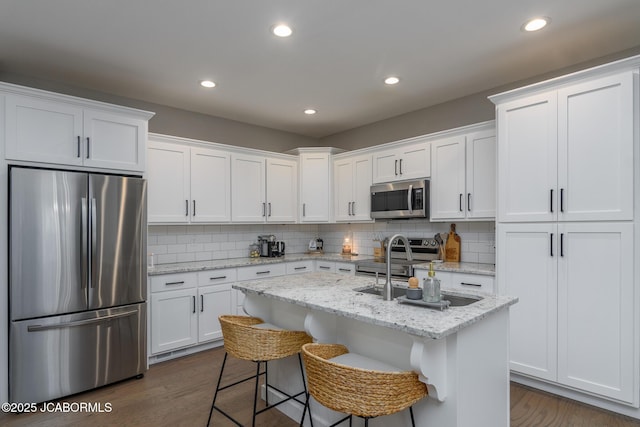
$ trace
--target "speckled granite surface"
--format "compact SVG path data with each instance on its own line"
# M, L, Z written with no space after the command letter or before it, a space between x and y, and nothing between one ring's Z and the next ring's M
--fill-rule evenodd
M422 307L400 304L396 301L385 301L379 296L357 292L353 290L374 284L371 277L347 276L331 273L304 273L274 278L235 283L232 287L248 294L254 294L337 315L355 319L372 324L399 330L414 335L436 339L441 339L479 321L497 311L502 310L517 302L517 298L508 296L492 296L482 295L484 299L465 307L452 307L444 311L434 310ZM472 294L472 292L459 293L448 291L448 293L459 295Z
M291 254L283 257L275 258L234 258L219 260L202 261L181 263L163 264L148 269L148 275L152 276L157 275L175 273L198 271L250 266L266 264L318 259L326 261L354 263L358 261L372 259L372 256L356 256L346 257L339 254L324 254L320 255L316 254ZM495 267L491 264L465 263L434 263L434 269L437 271L449 271L461 273L467 273L488 275L495 276ZM415 268L429 269L429 263L415 265Z

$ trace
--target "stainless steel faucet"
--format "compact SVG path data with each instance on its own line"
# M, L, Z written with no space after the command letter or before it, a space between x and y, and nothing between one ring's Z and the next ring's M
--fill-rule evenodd
M384 300L388 301L392 300L391 269L391 248L395 240L400 239L404 243L406 251L406 255L407 261L412 261L412 254L409 242L407 238L403 235L399 234L396 234L389 238L387 245L386 256L386 280L383 289L382 295Z

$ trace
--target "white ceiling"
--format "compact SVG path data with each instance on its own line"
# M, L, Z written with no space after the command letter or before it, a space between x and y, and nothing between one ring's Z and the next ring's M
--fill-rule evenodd
M174 1L152 0L0 0L0 70L59 82L80 87L316 137L320 137L517 81L640 45L640 0L191 0ZM552 25L537 33L524 33L519 29L526 19L541 15L551 17ZM286 40L272 36L268 28L281 21L291 24L295 34ZM402 82L392 88L381 83L388 75L398 75ZM219 85L211 91L197 85L201 79L213 79ZM318 109L316 116L306 116L301 112L309 106Z

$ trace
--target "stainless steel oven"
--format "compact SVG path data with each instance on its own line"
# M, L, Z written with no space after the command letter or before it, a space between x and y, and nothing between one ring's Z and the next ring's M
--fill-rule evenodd
M413 180L372 185L370 188L371 196L371 218L389 219L419 217L429 217L429 180Z

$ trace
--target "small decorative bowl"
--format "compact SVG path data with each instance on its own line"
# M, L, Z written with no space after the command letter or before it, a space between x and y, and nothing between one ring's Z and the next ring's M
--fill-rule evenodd
M407 288L406 293L406 298L409 299L414 300L418 300L422 299L422 289L420 288Z

